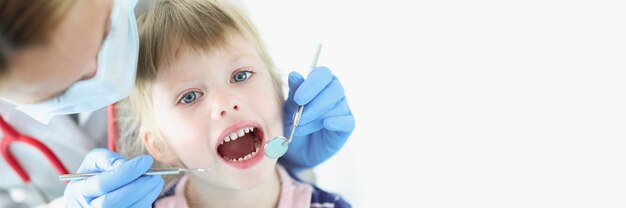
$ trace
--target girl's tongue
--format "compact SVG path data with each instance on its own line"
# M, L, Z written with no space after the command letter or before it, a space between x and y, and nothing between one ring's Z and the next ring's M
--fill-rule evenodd
M256 152L258 146L256 141L258 140L252 132L250 132L240 137L235 140L232 140L228 142L224 142L224 143L218 146L217 150L220 155L229 161L241 159L249 159L245 157L255 152Z

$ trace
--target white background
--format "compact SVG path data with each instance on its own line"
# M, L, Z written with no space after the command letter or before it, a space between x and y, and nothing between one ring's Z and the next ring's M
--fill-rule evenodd
M318 41L324 44L318 64L330 67L343 84L356 121L356 128L351 138L339 153L315 169L320 187L341 194L356 207L604 207L626 207L626 3L622 1L565 1L543 0L517 1L399 1L330 1L258 1L244 0L247 10L263 36L275 61L285 75L293 69L306 74Z

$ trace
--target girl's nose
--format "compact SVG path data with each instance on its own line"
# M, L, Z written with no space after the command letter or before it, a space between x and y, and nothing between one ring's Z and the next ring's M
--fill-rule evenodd
M226 108L225 108L219 112L219 117L224 117L229 113L231 113L239 110L238 107L239 109L238 105L232 105L232 107Z
M213 105L212 107L213 111L211 117L216 120L218 120L230 115L240 110L240 105L239 105L236 97L237 96L232 93L224 92L220 93L215 93L213 97L209 98L213 100Z

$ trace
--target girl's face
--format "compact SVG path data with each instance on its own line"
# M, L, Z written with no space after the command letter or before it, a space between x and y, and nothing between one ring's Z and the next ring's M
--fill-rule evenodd
M152 89L155 124L158 130L178 157L165 159L168 162L181 160L187 168L207 168L217 164L210 173L193 173L198 177L210 184L233 189L243 189L257 186L273 173L276 160L264 156L263 146L270 138L282 135L283 131L282 118L282 103L274 87L269 71L258 55L254 44L241 36L229 33L229 40L225 46L216 48L210 52L201 52L190 50L181 51L175 63L167 70L158 75ZM147 137L154 137L154 132L150 132Z

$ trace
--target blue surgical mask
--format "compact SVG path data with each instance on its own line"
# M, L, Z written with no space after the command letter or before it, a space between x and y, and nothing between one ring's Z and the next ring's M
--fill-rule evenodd
M94 111L127 97L130 93L134 85L139 48L137 27L134 12L134 8L138 0L115 0L113 4L112 10L110 18L111 28L98 53L98 63L96 75L92 78L87 80L79 81L70 86L62 95L40 103L16 106L16 108L24 112L39 121L46 124L56 115L60 115Z

